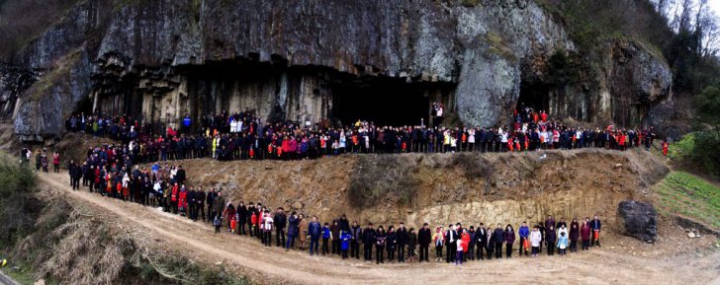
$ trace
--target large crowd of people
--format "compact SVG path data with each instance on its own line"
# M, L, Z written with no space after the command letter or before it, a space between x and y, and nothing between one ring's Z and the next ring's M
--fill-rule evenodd
M412 126L376 126L373 122L359 121L347 126L334 126L327 121L317 123L285 121L262 122L251 110L230 115L226 113L203 116L200 126L195 126L193 121L188 115L176 124L142 124L126 116L76 115L67 120L66 126L69 131L81 131L97 136L108 137L119 141L136 162L148 162L209 157L220 160L253 159L302 159L351 153L398 153L415 152L430 153L463 152L513 152L551 149L602 148L621 150L643 146L649 150L655 137L652 127L645 129L623 129L610 126L599 128L579 128L567 126L551 120L545 111L536 112L531 108L523 106L514 111L513 122L509 127L429 127L424 125ZM435 110L436 122L441 121Z
M597 217L572 220L569 224L562 218L556 222L551 215L543 222L514 225L456 224L430 226L426 222L420 229L408 228L401 222L396 225L361 225L356 221L350 223L346 216L323 223L316 217L251 202L234 204L224 198L222 189L187 186L187 172L177 160L208 157L221 160L246 159L299 159L351 153L458 152L502 152L584 148L591 147L624 150L631 147L650 147L654 138L651 128L643 130L625 130L612 127L591 129L574 128L549 120L547 112L522 107L515 111L511 128L458 127L454 128L415 126L393 127L377 127L372 122L359 121L350 126L335 127L325 121L315 124L284 121L264 123L250 111L229 115L224 112L215 116L204 116L200 126L194 126L191 117L185 117L178 127L156 124L142 125L126 117L88 116L81 115L71 117L66 124L69 131L81 131L97 136L104 136L120 141L115 144L100 145L87 150L87 156L78 162L71 161L68 167L72 189L78 190L82 187L100 195L151 206L198 221L211 222L218 234L223 231L257 238L263 245L308 250L310 254L336 254L346 258L360 258L361 247L365 261L379 263L410 260L429 261L429 248L434 247L436 261L460 264L468 260L512 257L516 245L518 255L538 256L545 246L548 255L576 252L578 243L584 251L593 245L599 246L600 221ZM43 152L37 155L38 165L47 171L48 156ZM441 121L442 104L434 104L434 121ZM23 151L23 155L29 161L31 153ZM53 157L53 164L60 159L57 153Z
M81 182L91 192L108 197L155 207L161 207L164 211L187 217L194 221L204 221L213 225L216 233L226 232L257 238L263 246L274 246L290 249L308 250L311 255L339 255L344 259L351 258L360 259L361 248L364 261L378 263L415 261L419 262L430 261L429 247L435 248L435 261L459 264L471 260L510 258L515 255L513 248L517 245L517 256L538 256L545 246L548 255L564 255L568 251L577 252L579 243L582 250L588 250L592 246L599 246L600 221L597 216L568 222L563 217L556 221L550 214L544 222L538 222L532 226L523 220L516 231L513 224L491 226L480 223L472 225L450 224L446 227L438 224L433 230L427 222L420 229L407 228L402 221L396 225L375 226L370 222L363 227L356 221L352 222L344 215L330 222L321 223L317 217L295 212L288 213L282 208L250 202L246 205L242 200L235 205L224 197L222 189L209 188L207 192L201 187L186 186L187 174L181 165L170 165L157 162L148 168L133 165L131 161L125 160L110 147L100 147L89 153L83 165L71 161L68 168L72 188L79 191Z

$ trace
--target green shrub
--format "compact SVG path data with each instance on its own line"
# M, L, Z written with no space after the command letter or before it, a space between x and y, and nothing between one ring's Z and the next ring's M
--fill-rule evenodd
M36 219L41 209L38 201L32 196L35 191L35 173L27 167L20 167L18 160L4 153L0 153L0 191L0 248L6 246L13 245L18 238L32 231Z

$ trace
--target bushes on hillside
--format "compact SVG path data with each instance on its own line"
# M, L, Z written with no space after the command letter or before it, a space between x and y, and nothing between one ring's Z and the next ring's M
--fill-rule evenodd
M18 161L10 156L5 154L0 154L0 247L14 244L16 239L30 232L33 228L37 216L41 209L38 202L32 195L35 190L35 173L27 167L20 167Z

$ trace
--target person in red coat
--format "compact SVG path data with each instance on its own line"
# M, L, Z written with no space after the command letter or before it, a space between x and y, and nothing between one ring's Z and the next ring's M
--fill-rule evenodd
M178 202L178 195L179 187L177 181L173 186L171 192L171 202L170 204L172 208L175 208L171 211L176 214L178 213L177 200Z
M589 225L587 221L583 221L581 226L580 229L580 234L582 241L582 250L587 250L589 249L591 230Z
M662 146L662 150L663 156L667 156L668 154L669 145L667 141L663 141Z
M54 168L54 172L57 173L59 173L60 157L59 153L55 152L52 158L53 158L52 163Z

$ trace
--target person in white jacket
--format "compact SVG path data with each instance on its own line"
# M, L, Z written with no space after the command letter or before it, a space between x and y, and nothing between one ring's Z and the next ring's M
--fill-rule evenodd
M530 235L530 241L532 249L532 256L536 258L539 251L540 244L542 240L542 235L539 230L538 226L534 226L532 231Z
M562 225L558 228L558 236L560 236L564 233L567 238L568 234L568 230L564 224Z

